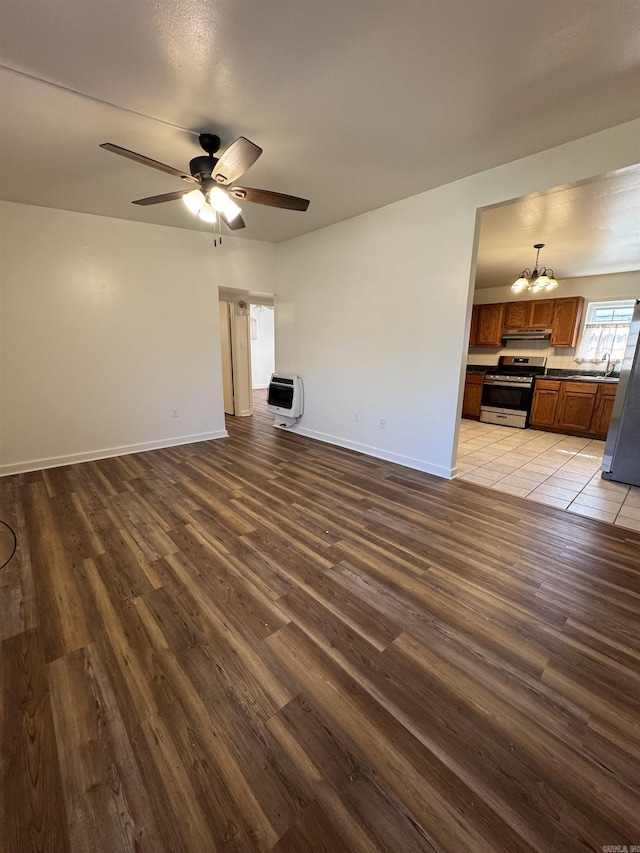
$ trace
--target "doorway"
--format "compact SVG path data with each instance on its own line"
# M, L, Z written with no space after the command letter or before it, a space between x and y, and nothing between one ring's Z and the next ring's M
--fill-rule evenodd
M244 300L233 301L221 300L219 304L219 317L224 408L225 414L243 417L252 415L250 345L249 306Z
M270 378L274 370L275 352L274 296L270 294L219 288L219 319L224 407L225 414L240 417L250 416L253 412L254 395L263 395L265 399Z
M274 305L250 304L250 333L252 390L256 392L268 388L270 379L275 369L275 338Z

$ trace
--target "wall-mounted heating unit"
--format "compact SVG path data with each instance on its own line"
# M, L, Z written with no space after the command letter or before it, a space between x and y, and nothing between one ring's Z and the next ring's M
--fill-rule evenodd
M292 425L296 418L300 417L303 412L303 387L301 377L294 375L274 374L273 373L268 388L267 411L276 415L276 423L283 425Z

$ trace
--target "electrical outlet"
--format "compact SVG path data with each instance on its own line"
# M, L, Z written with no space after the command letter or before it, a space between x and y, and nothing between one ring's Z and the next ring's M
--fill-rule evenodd
M172 407L172 414L173 418L177 418L179 415L179 411L178 407Z
M359 422L359 414L358 412L354 412L353 417L354 422L357 423Z
M381 429L385 429L386 425L386 419L382 418L380 418L379 423L379 428Z

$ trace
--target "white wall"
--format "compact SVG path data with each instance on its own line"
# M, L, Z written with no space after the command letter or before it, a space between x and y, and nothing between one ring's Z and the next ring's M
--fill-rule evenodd
M218 285L273 292L276 246L226 237L223 249L214 249L208 234L3 202L0 206L0 474L225 435L222 399L218 306Z
M274 338L275 328L273 307L252 304L250 308L251 323L252 329L255 329L256 337L251 339L251 353L252 385L253 389L263 389L268 387L271 375L274 371L275 359L275 342Z
M559 280L559 286L553 295L560 297L585 296L586 303L619 299L640 299L640 271ZM548 368L585 370L600 369L601 362L592 363L582 362L578 365L575 360L576 348L563 348L551 347L548 341L508 341L504 348L473 347L469 351L468 364L495 365L501 354L546 356ZM474 293L474 304L486 304L504 302L542 298L540 294L527 294L517 298L511 290L510 286L502 287L477 289Z
M635 121L444 186L291 241L279 246L276 330L276 369L301 374L305 385L305 412L298 430L303 433L447 477L453 474L461 400L461 381L466 362L471 307L476 213L478 208L628 166L640 159L639 138L640 122Z

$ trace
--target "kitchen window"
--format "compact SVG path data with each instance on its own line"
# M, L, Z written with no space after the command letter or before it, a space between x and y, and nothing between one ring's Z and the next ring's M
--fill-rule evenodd
M603 361L620 362L623 358L634 307L634 300L620 300L607 302L596 302L588 304L586 319L581 340L576 355L576 362L599 362Z

